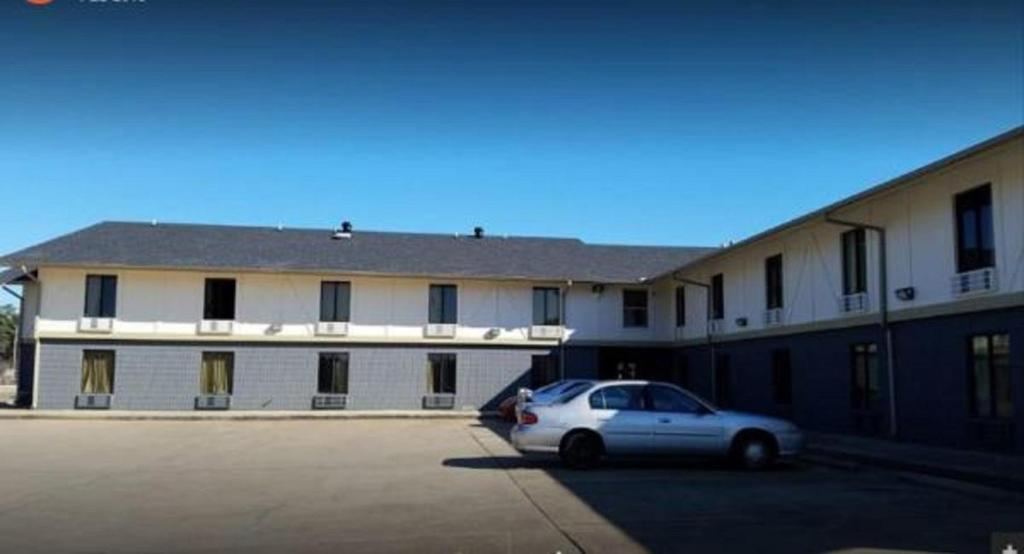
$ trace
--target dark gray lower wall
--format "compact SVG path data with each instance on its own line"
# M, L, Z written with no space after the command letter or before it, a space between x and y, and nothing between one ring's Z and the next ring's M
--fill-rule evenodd
M32 401L35 353L35 342L23 341L18 344L17 391L17 395L15 401L18 406L30 406Z
M45 409L70 409L80 389L82 351L88 349L115 350L116 361L113 409L130 410L191 410L199 388L199 371L202 353L210 351L232 351L235 355L232 409L251 410L308 410L317 388L318 354L322 352L349 352L349 409L419 409L427 389L427 353L454 353L457 357L455 406L490 410L521 386L528 386L532 355L548 354L548 349L473 348L448 348L409 346L339 346L313 345L291 346L250 344L225 346L196 344L80 342L76 341L44 342L40 346L38 394L38 407Z
M994 447L1024 453L1024 307L893 323L898 439L929 444L969 448ZM888 430L889 398L888 378L885 372L885 339L878 325L837 330L719 343L713 349L729 356L733 394L733 405L736 409L789 416L804 428L828 432L861 433L865 416L851 410L851 345L860 342L877 342L882 370L881 396L873 413L881 435ZM1011 438L1001 446L985 443L978 426L992 423L974 419L969 414L970 364L969 340L973 334L1008 333L1010 337L1011 361L1011 384L1014 407L1014 419L999 424ZM707 398L714 398L709 346L703 345L683 348L677 351L688 368L688 387ZM771 359L772 351L784 348L790 350L793 385L793 406L783 407L775 404Z

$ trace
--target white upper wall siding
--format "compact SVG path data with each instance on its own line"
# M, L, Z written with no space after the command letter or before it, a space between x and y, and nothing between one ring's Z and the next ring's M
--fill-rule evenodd
M956 272L954 195L990 182L992 187L996 266L999 288L992 296L1024 292L1024 139L1018 139L923 177L890 192L876 196L834 213L833 217L885 227L887 232L888 298L890 312L965 302L953 295L951 281ZM856 315L841 313L842 279L840 235L849 228L820 221L785 230L687 268L681 275L707 284L713 274L723 273L725 285L725 334L762 329L766 303L764 262L768 256L783 253L784 323L788 325L833 322ZM694 339L705 336L704 291L691 285L688 289L688 316L683 338ZM867 231L867 244L869 313L877 314L879 306L878 233ZM898 300L894 290L911 286L917 291L913 301ZM746 317L749 323L744 329L737 326L736 319Z

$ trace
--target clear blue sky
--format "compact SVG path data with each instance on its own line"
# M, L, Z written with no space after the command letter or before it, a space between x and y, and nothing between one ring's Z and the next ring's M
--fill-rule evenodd
M104 219L148 220L326 227L348 218L360 229L464 232L479 224L496 233L572 236L596 242L704 245L738 239L1024 122L1024 2L1013 1L755 2L529 1L405 2L148 0L121 5L58 0L44 7L4 0L0 9L0 196L3 216L0 251L7 252Z

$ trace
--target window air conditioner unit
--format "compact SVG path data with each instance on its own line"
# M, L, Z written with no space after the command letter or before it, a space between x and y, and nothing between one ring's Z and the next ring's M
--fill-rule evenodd
M199 325L198 331L200 334L213 335L224 335L231 334L233 330L233 325L234 321L228 320L202 320Z
M349 331L349 322L318 322L316 328L316 334L323 336L347 336Z
M75 409L110 409L112 402L112 395L108 394L78 394L75 399Z
M783 312L782 308L776 308L772 309L769 309L764 312L763 321L765 326L773 326L782 324L783 318Z
M994 267L990 267L957 274L952 277L951 284L952 293L954 297L959 297L968 295L995 291L998 287L997 278L997 274Z
M200 395L195 398L195 410L226 410L230 408L231 400L231 395Z
M424 333L425 337L436 338L454 338L456 335L457 324L427 324L424 329Z
M336 410L345 409L347 405L347 395L341 394L318 394L313 397L313 409L324 410Z
M866 292L862 292L841 296L839 304L840 312L845 313L859 313L866 312L869 307L868 296Z
M563 335L563 327L558 325L534 325L530 327L529 335L531 339L560 339Z
M428 394L423 397L423 409L453 409L455 397L453 394Z
M78 328L80 332L95 333L111 333L113 328L113 318L89 317L82 317L79 321Z

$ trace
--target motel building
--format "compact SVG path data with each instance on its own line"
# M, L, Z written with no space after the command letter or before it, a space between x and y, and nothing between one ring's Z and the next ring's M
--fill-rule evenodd
M16 351L19 404L36 409L182 410L443 409L490 410L522 386L535 387L559 378L644 378L677 382L723 407L786 416L809 430L870 435L961 448L1024 452L1024 127L1016 129L724 248L591 245L574 239L493 236L481 230L449 235L365 231L346 223L336 229L298 229L176 224L104 222L1 257L0 282L20 295L22 316Z

